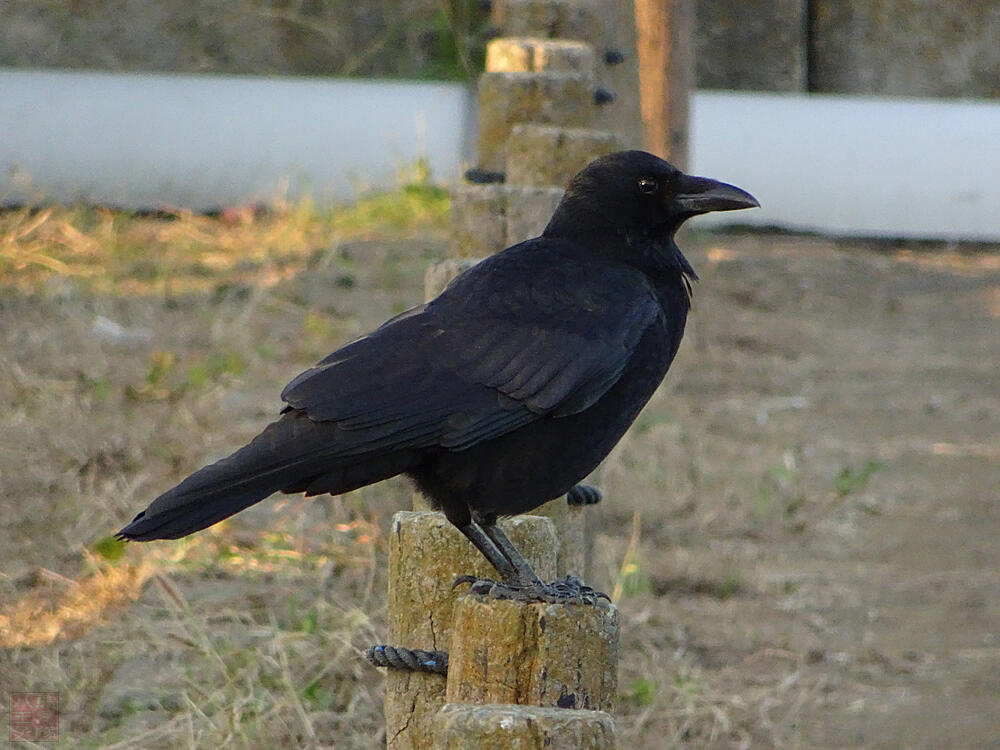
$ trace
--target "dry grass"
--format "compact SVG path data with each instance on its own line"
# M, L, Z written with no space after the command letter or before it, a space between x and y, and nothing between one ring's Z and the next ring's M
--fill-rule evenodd
M401 191L334 210L303 204L268 212L238 211L214 218L187 215L144 217L85 207L0 213L0 503L8 538L0 553L0 690L59 690L65 747L373 747L381 743L381 677L357 656L385 633L386 532L392 512L409 504L409 486L397 480L337 498L271 500L186 541L120 547L106 538L149 499L193 469L239 445L277 411L279 387L304 366L421 298L424 266L443 253L447 197L418 178ZM999 364L987 342L998 311L996 255L879 253L798 238L689 235L685 244L703 277L689 334L672 376L595 478L606 491L597 546L597 585L616 591L624 622L618 725L622 747L879 747L940 731L939 712L963 710L964 747L995 734L996 726L975 702L999 658L986 639L999 602L990 453L1000 395L985 383ZM967 600L982 604L964 612L960 637L942 614ZM931 598L912 599L925 581L936 581ZM937 684L962 698L940 699Z
M0 687L19 690L48 685L62 694L65 736L91 743L175 747L234 742L238 746L283 746L333 731L343 722L363 721L366 733L378 726L377 676L356 659L385 613L377 558L386 554L377 522L402 503L404 488L314 504L291 499L264 507L251 526L224 526L192 542L122 548L106 538L138 508L181 474L228 449L276 412L279 385L326 353L333 342L351 338L415 301L428 256L440 254L448 200L440 190L418 178L390 196L374 196L350 207L320 210L306 203L263 213L247 209L215 218L187 215L143 217L94 208L11 211L0 216L0 310L4 357L0 366L0 483L9 543L0 563ZM198 587L206 583L216 599L209 605ZM155 573L160 586L143 585Z

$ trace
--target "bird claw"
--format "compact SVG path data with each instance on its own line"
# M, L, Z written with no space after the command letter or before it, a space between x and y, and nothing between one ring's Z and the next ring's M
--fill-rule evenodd
M452 590L456 589L461 585L466 583L473 584L481 580L485 580L472 575L464 574L457 577L453 583Z
M570 604L597 605L599 599L604 599L610 602L610 598L606 593L598 591L585 584L576 576L568 575L563 579L548 583L506 583L468 575L458 576L452 588L464 583L470 583L470 593L500 600L511 600L525 602L541 602L557 604Z

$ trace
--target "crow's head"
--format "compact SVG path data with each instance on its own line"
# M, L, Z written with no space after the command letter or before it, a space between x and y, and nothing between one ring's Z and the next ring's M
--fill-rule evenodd
M649 153L634 150L609 154L593 161L570 181L563 198L545 231L544 236L565 238L590 248L622 254L634 251L644 264L670 258L675 250L673 235L685 220L701 213L758 207L759 203L752 195L732 185L706 178L687 175L667 162Z

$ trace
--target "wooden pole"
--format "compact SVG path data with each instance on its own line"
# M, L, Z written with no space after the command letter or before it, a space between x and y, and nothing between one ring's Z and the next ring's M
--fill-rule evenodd
M646 150L663 157L682 169L687 169L689 145L689 101L693 78L693 49L692 34L694 10L691 0L635 0L642 116Z

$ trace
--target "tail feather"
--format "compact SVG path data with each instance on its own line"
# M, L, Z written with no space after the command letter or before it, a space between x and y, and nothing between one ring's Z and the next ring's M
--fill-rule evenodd
M332 425L312 422L300 412L291 411L270 425L247 445L226 458L203 468L157 498L117 534L118 538L141 541L181 538L212 525L280 491L300 491L318 478L324 477L324 490L336 494L394 475L406 469L411 456L399 456L400 461L387 465L384 457L367 469L365 456L342 456L343 445L337 445ZM347 482L336 481L337 474L344 474Z

